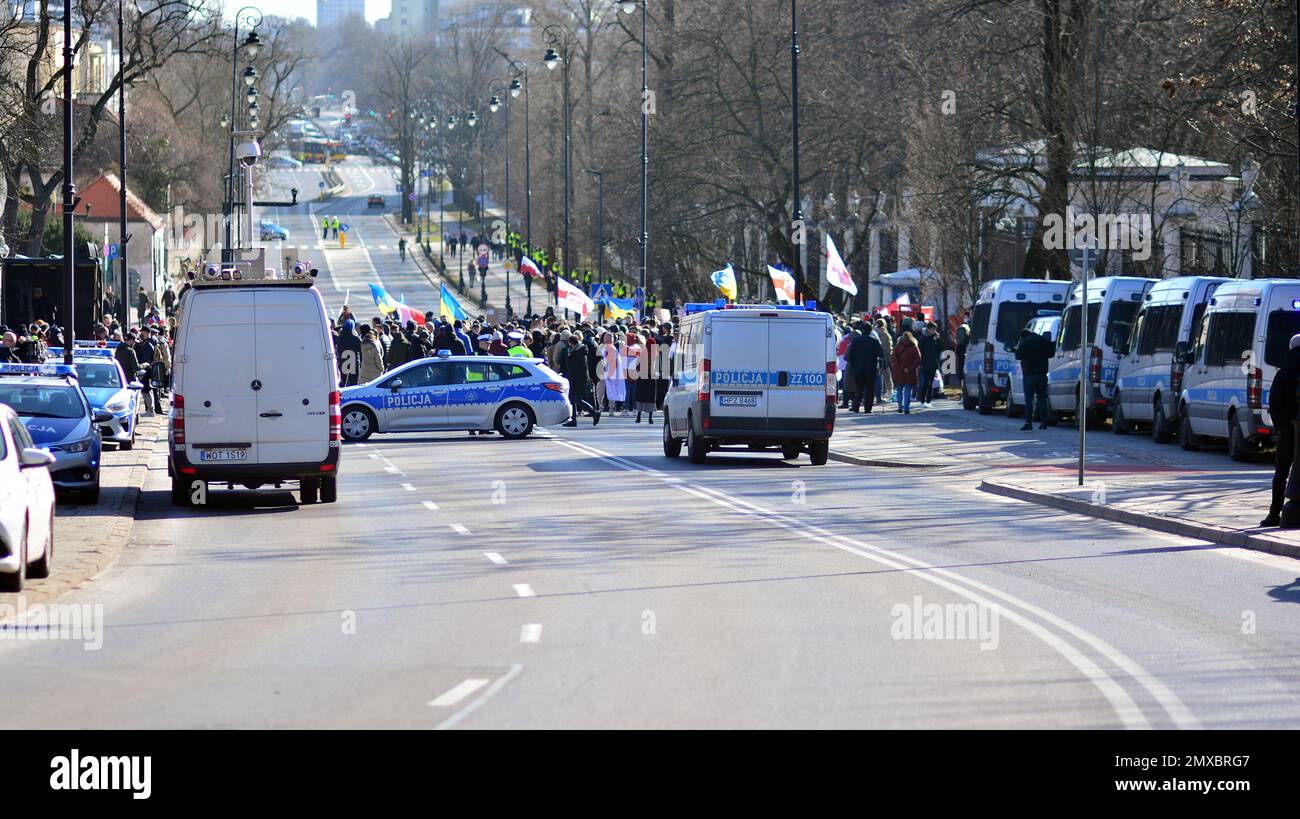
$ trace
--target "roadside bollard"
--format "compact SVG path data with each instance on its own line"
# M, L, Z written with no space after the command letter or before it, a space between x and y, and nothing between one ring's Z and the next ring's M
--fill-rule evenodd
M1285 490L1286 500L1280 514L1281 528L1300 528L1300 469L1296 469L1300 461L1300 416L1293 423L1293 437L1294 443L1293 460Z

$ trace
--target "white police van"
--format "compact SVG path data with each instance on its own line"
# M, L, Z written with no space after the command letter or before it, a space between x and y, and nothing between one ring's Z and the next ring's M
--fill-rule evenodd
M1117 348L1118 361L1112 415L1112 431L1117 434L1129 434L1135 422L1150 424L1154 440L1162 444L1173 440L1179 425L1179 402L1185 365L1175 359L1175 350L1180 343L1188 344L1199 327L1210 298L1218 286L1230 280L1221 277L1187 276L1157 281L1146 294L1140 308L1128 343Z
M1001 279L988 282L981 288L972 312L970 324L971 330L964 365L962 403L965 410L979 409L980 414L990 414L996 402L1007 398L1010 387L1010 375L1015 361L1014 348L1023 329L1042 311L1059 311L1063 309L1070 286L1068 282L1030 279Z
M251 489L288 482L298 482L303 503L334 502L341 441L338 378L330 329L322 297L314 286L315 272L300 264L284 274L256 269L243 261L224 264L211 263L190 274L191 282L180 299L173 370L173 395L169 425L169 468L173 503L186 506L205 496L211 483L239 484Z
M1099 423L1108 418L1119 363L1114 346L1128 339L1146 291L1155 283L1156 279L1133 277L1100 277L1089 281L1087 297L1088 347L1085 352L1082 345L1083 287L1076 282L1071 288L1063 318L1056 353L1049 364L1048 381L1049 406L1055 415L1076 416L1078 412L1078 391L1081 367L1087 367L1086 423Z
M1300 280L1290 279L1231 280L1215 289L1195 336L1195 345L1181 344L1178 353L1185 367L1179 411L1179 443L1186 449L1194 449L1205 439L1225 440L1233 460L1246 460L1271 443L1275 432L1268 410L1269 388L1278 368L1286 362L1290 338L1300 331Z
M1022 362L1017 359L1013 361L1009 380L1010 384L1006 401L1006 413L1008 417L1018 417L1024 413L1026 402ZM1060 311L1049 311L1043 310L1042 314L1031 320L1025 329L1035 334L1046 337L1054 346L1058 340L1061 321Z
M527 437L535 425L559 425L570 416L568 382L538 359L506 356L454 356L442 349L436 358L419 359L388 372L367 384L344 388L342 392L342 435L347 441L363 441L375 433L411 431L496 430L503 438L512 439Z
M794 460L806 447L815 466L827 462L836 408L836 366L834 328L830 314L817 311L814 302L804 306L730 305L720 302L686 304L678 335L674 363L674 375L665 402L663 446L666 457L678 457L685 441L691 463L703 463L708 451L731 445L744 445L753 450L780 446L784 459Z

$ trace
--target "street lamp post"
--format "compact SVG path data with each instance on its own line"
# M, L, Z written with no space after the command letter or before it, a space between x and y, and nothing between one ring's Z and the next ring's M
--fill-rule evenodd
M571 132L570 77L569 67L571 61L573 44L568 30L552 23L543 30L543 38L549 47L542 61L549 70L554 70L561 61L563 65L563 175L563 255L560 269L567 272L572 263L570 252L571 170Z
M478 141L480 171L478 199L477 205L479 224L479 235L480 248L485 240L485 209L486 201L485 182L484 141L482 133L476 131L475 136ZM480 270L480 304L486 307L487 298L486 283L486 270ZM475 111L471 111L466 119L466 124L472 128L478 124L478 118ZM470 264L475 264L477 260L471 260Z
M598 184L597 242L596 246L597 270L597 280L603 282L604 278L603 271L603 257L604 239L603 172L595 169L587 169L586 173L596 176ZM644 288L644 275L642 280Z
M63 99L63 217L64 239L64 286L61 323L64 339L64 363L71 366L73 359L73 341L75 337L74 297L75 271L74 213L77 202L75 185L73 179L73 90L74 56L71 21L73 3L65 0L63 26L64 30L63 51L64 90Z
M510 212L510 106L501 96L506 93L507 86L503 80L495 79L488 82L489 91L492 95L488 108L494 113L504 105L505 111L504 167L505 209L505 245L508 254L510 247L511 225ZM510 290L510 268L507 264L504 269L505 299L505 307L507 319L514 318Z
M124 11L127 0L119 0L117 17L119 41L119 71L120 79L118 93L119 149L119 237L117 262L121 269L120 282L120 306L118 319L123 329L129 325L127 246L130 237L127 233L127 200L125 110L125 75L126 57Z
M621 10L630 15L638 4L641 8L641 40L642 52L641 69L642 91L640 104L641 108L640 227L639 245L640 253L640 270L639 283L643 297L642 308L644 312L644 299L647 293L648 249L648 101L649 94L648 83L648 45L647 34L648 0L621 0Z
M525 148L525 187L526 199L525 244L530 254L532 250L531 233L531 167L528 66L502 54L511 67L513 75L509 91L511 96L517 98L522 91L524 99ZM532 281L531 277L522 277L524 282L526 294L526 315L532 315L531 297ZM524 253L522 249L516 256L516 264L519 264ZM520 82L521 75L524 80Z
M244 6L237 11L233 18L233 35L230 125L228 167L223 208L224 230L223 262L233 261L232 233L235 163L235 130L238 126L237 104L239 96L238 89L239 75L238 71L239 31L241 22L251 29L243 45L250 61L255 59L260 49L261 44L255 29L262 21L262 13L255 6ZM244 73L245 84L251 88L257 72L250 64Z
M798 58L799 52L797 22L797 0L791 0L791 70L792 128L792 158L793 216L793 232L798 241L793 261L796 298L802 300L804 285L803 279L807 250L807 238L803 223L804 216L800 194L800 178L799 155L800 147L799 126Z

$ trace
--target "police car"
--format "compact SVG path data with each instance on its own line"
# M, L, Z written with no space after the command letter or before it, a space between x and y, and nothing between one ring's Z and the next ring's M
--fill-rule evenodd
M569 418L568 382L538 359L500 356L452 356L446 351L439 351L438 357L417 360L389 372L367 384L342 389L341 410L342 436L347 441L362 441L379 432L463 430L480 431L495 430L507 439L527 437L535 425L557 425Z
M98 424L102 440L115 442L121 450L133 449L139 416L139 398L143 385L137 380L129 380L114 356L112 348L84 347L74 347L74 364L79 384L93 410L105 410L113 415L111 420ZM50 348L48 359L53 364L63 359L62 348Z
M36 446L47 450L55 457L50 472L56 491L79 493L90 504L98 501L100 486L101 443L97 425L108 422L113 414L105 410L93 410L78 385L75 367L64 364L0 364L0 403L10 406L23 422Z

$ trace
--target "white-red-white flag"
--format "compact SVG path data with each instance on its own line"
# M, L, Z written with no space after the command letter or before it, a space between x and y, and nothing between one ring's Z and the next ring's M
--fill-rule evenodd
M581 315L585 315L595 309L595 302L583 292L582 288L562 278L557 276L557 306L574 311Z
M827 280L829 284L840 288L854 295L858 294L858 289L834 244L829 234L826 234L825 260Z
M522 256L520 263L520 272L523 274L533 278L537 278L541 276L541 272L536 263L527 256Z
M784 269L768 265L767 269L774 287L778 303L796 304L796 287L794 278L790 272Z

